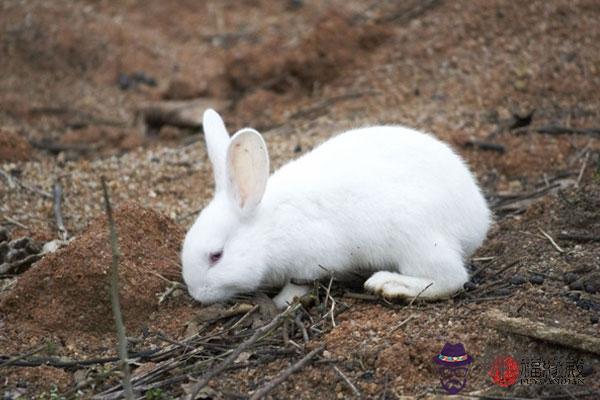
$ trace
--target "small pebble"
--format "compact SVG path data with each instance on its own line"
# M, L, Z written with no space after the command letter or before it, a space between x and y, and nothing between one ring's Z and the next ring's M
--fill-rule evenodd
M598 315L592 315L590 318L590 322L593 324L597 324L598 323L600 319Z
M581 299L576 302L576 304L577 306L585 310L589 310L591 308L591 304L589 300L583 299Z
M467 281L463 286L464 289L468 291L476 288L476 284L470 281Z
M118 76L117 84L121 90L125 90L129 89L132 85L133 84L128 75L121 72Z
M526 280L524 276L516 274L518 275L514 275L510 280L510 283L513 285L518 286L523 284L527 281Z
M529 281L533 284L539 285L544 283L544 277L541 275L535 274L530 277Z
M293 149L294 153L300 153L302 150L302 146L299 144L297 144L294 149L294 151Z
M564 281L569 284L570 284L578 279L578 275L572 272L569 272L564 275Z
M583 283L579 280L578 280L571 283L570 282L569 288L572 290L583 290Z
M374 375L374 372L372 370L368 370L361 374L361 378L366 380L370 380L373 379Z
M587 293L594 294L597 292L597 289L595 285L591 283L587 283L584 285L584 289Z
M591 364L584 364L582 368L581 373L584 377L591 376L589 375L593 374L594 370Z
M145 84L153 87L157 85L156 79L151 76L148 75L141 71L137 71L139 72L136 72L131 75L131 79L137 82Z

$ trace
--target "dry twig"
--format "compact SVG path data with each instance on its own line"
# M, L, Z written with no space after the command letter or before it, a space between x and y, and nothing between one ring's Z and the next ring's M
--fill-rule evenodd
M131 384L130 370L128 361L126 333L119 302L119 295L118 272L120 257L120 252L118 247L116 227L112 212L112 208L105 179L102 176L101 181L109 227L112 257L111 270L111 282L110 293L111 305L117 330L118 344L118 354L121 362L121 366L123 373L123 386L127 400L135 399Z
M6 221L12 224L20 227L24 229L29 230L29 227L14 219L6 215L5 214L4 218Z
M213 369L207 372L193 387L190 394L187 398L189 400L193 400L202 388L215 376L223 371L238 358L241 353L251 347L258 340L263 336L279 325L280 322L289 315L296 311L300 306L296 304L289 307L284 311L276 316L271 322L256 330L252 336L241 344L229 354L229 356Z
M318 354L323 351L325 345L323 345L315 349L310 352L300 360L285 370L279 375L275 378L260 388L256 390L249 400L255 400L263 398L265 396L276 387L282 383L287 379L293 374L298 371L302 368L309 362Z
M416 301L418 297L430 287L433 285L433 282L431 282L424 288L409 302L408 307L411 307L415 301Z
M587 165L590 153L591 152L587 151L584 158L583 162L576 181L575 187L578 188L581 181Z
M543 229L539 228L538 228L541 233L549 240L552 245L558 252L563 253L566 251L560 247L549 234L544 231Z
M338 375L343 380L353 393L356 397L361 398L362 396L360 392L356 387L349 379L336 365L331 365L334 370Z
M43 197L51 199L52 195L45 191L30 185L17 179L1 169L0 168L0 173L7 181L9 188L13 189L17 185L31 192L39 195Z
M67 230L64 224L61 208L62 194L63 192L62 187L58 181L53 185L53 198L54 202L53 205L53 209L55 217L56 224L59 232L59 239L63 241L67 240L69 235Z
M390 329L389 332L390 334L394 332L403 326L411 320L417 316L414 314L412 314L395 326Z

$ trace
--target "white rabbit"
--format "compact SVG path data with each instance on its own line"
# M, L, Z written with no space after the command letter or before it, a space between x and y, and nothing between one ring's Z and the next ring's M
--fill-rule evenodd
M415 297L433 299L447 296L460 289L469 278L463 262L483 243L490 224L490 211L473 176L461 158L446 145L432 136L399 126L378 126L348 131L333 138L296 160L285 165L269 178L269 159L265 142L257 131L245 127L230 138L220 116L210 108L204 113L203 124L208 153L213 168L216 188L213 200L204 208L186 236L182 251L183 277L192 296L204 304L219 301L266 286L284 287L274 300L280 308L307 291L307 287L292 284L289 280L310 280L360 271L372 273L364 287L386 297Z

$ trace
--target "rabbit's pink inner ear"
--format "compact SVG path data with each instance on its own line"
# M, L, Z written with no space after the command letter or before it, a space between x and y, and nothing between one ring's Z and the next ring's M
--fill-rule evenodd
M204 112L203 119L203 130L207 148L207 152L212 165L215 182L216 191L221 190L225 185L225 167L227 150L230 140L228 132L222 119L218 113L212 109L208 109Z
M265 190L269 172L269 161L266 145L262 137L257 131L247 128L238 132L232 137L227 154L227 171L229 192L232 199L239 209L245 212L253 210L260 202Z

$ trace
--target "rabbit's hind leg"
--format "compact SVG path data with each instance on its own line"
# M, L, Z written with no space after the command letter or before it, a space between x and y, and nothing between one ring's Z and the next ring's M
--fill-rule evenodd
M373 274L364 284L366 289L388 298L395 298L399 297L410 298L418 297L425 299L435 299L447 297L459 290L468 279L468 273L464 267L462 259L459 254L449 251L442 257L436 257L432 254L422 257L421 261L414 269L404 268L402 272L379 271Z
M415 297L421 293L420 297L426 298L429 290L436 284L433 280L408 276L399 273L386 271L379 271L372 275L364 284L364 288L386 298L397 298L401 297L410 298Z

